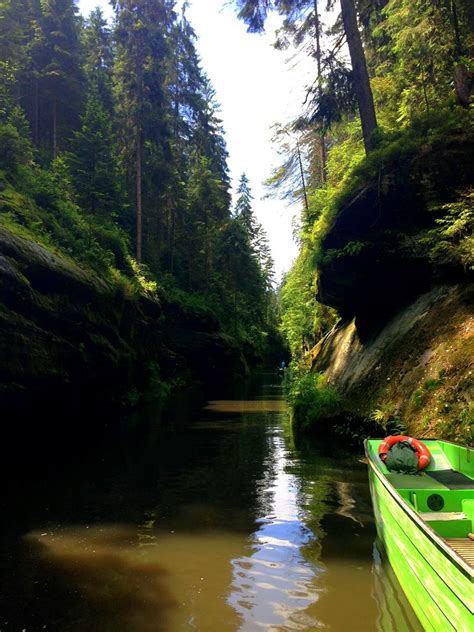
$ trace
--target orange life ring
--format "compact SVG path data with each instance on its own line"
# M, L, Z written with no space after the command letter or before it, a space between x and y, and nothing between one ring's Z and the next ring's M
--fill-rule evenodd
M416 453L418 460L418 469L421 470L425 468L429 463L431 459L431 454L427 447L420 441L412 437L401 435L396 436L389 436L384 439L379 446L378 451L379 456L383 463L385 463L388 453L392 446L400 442L406 441L412 446Z

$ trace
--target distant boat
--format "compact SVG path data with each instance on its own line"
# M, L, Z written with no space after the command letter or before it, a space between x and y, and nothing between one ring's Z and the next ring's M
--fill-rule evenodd
M384 440L371 440L365 441L365 450L369 465L369 479L378 535L386 550L389 561L412 607L425 630L436 632L470 632L474 630L474 538L474 485L474 450L445 441L427 440L423 442L432 456L427 468L418 474L401 474L389 471L379 455Z

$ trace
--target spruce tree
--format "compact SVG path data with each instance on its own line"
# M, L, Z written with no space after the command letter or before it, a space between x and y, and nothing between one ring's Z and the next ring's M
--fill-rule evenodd
M161 244L163 220L159 205L166 187L170 154L169 135L167 125L169 111L165 85L168 50L168 35L175 17L172 9L174 3L169 0L116 0L114 6L116 11L115 38L117 51L114 70L115 94L117 107L119 138L124 166L128 174L129 188L129 198L135 209L136 224L135 237L135 249L137 261L141 262L144 257L144 236L148 244L146 257L149 262L153 258L157 261Z
M66 155L77 202L88 213L108 219L118 216L123 208L122 194L119 185L120 181L110 119L96 90L92 89L88 97L84 114L81 118L81 128L74 133L71 142L71 151Z
M252 207L252 201L253 199L249 185L249 180L244 172L241 176L237 190L238 197L235 206L235 217L243 227L247 235L250 252L257 262L260 274L260 282L263 289L267 290L271 289L273 283L274 277L273 267L274 265L268 240L265 230L255 217Z
M249 238L253 237L255 230L255 221L252 209L252 200L253 198L249 186L249 180L245 173L243 173L240 178L237 193L238 197L235 206L235 216L238 217L247 231Z
M356 8L353 0L340 0L340 6L344 31L351 59L354 92L357 98L365 148L367 152L370 150L377 123L373 98L362 41L357 22ZM234 0L239 10L239 16L248 26L249 32L260 32L264 30L266 18L269 11L276 10L282 15L291 16L296 12L309 5L315 10L313 14L318 15L317 8L313 0ZM318 79L318 87L317 92L322 93L320 79ZM321 59L321 50L317 58ZM320 76L321 68L317 68ZM329 5L335 5L332 0ZM319 36L317 46L319 48ZM319 20L317 26L319 31Z
M84 51L84 68L88 84L97 91L106 110L111 113L113 108L112 85L113 51L112 35L107 23L100 8L96 8L90 14L85 23L82 35Z
M59 151L64 148L67 140L73 130L77 128L84 95L84 75L81 63L81 54L79 34L79 20L76 14L76 8L73 0L46 0L41 5L42 13L38 21L38 30L32 54L33 62L38 79L39 101L38 106L40 110L38 114L40 127L39 140L49 149L54 159Z

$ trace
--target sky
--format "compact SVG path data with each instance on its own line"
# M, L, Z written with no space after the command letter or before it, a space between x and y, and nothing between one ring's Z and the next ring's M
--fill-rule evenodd
M271 126L276 122L285 123L294 118L300 113L304 95L304 88L310 81L311 69L306 59L296 61L287 53L273 50L274 32L279 23L277 16L269 16L265 35L248 34L244 23L238 20L234 8L225 0L191 0L187 16L198 36L197 49L202 62L202 67L208 75L215 90L229 154L228 162L234 190L242 173L246 172L254 199L252 209L268 235L274 261L277 281L290 266L297 253L297 247L293 240L292 220L299 208L274 199L263 199L266 193L263 183L270 175L272 167L279 164L277 149L271 142L272 134ZM108 17L113 13L107 0L78 0L78 7L85 16L96 6L100 6Z

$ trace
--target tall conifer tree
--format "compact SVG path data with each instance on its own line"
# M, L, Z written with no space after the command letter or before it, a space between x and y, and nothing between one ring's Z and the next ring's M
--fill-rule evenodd
M75 132L71 141L71 151L67 156L76 198L81 207L88 213L109 220L120 215L123 204L119 183L119 174L110 120L97 90L91 89L81 121L81 128Z
M39 29L33 52L33 63L39 80L39 97L41 101L38 105L41 109L39 116L42 133L39 140L50 149L53 159L57 156L58 152L63 148L70 134L78 125L84 94L84 76L81 64L81 55L79 33L79 21L76 14L76 8L73 0L46 0L41 4L42 12L38 25Z

